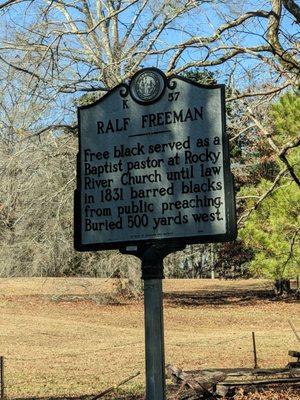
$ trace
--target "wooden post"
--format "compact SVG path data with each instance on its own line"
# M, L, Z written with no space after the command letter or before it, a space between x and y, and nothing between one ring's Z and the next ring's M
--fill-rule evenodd
M4 357L2 356L0 356L0 371L1 387L0 391L1 389L0 395L1 393L1 399L4 399L5 395L4 377Z
M256 347L255 334L256 333L252 332L253 347L254 359L254 369L258 369L259 368L257 362L257 354Z

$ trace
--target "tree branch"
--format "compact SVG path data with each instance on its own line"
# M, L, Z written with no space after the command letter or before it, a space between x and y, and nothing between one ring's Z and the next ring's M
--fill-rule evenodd
M300 188L300 180L296 174L294 169L292 165L291 166L286 156L287 151L300 145L300 138L298 138L293 142L287 144L287 145L283 147L279 153L279 157L286 165L289 172L293 179Z
M299 137L295 142L289 143L280 150L279 148L273 140L272 137L272 133L267 130L254 115L250 107L248 107L249 115L250 117L256 125L261 131L263 133L264 133L271 147L277 154L282 161L286 166L292 178L300 188L300 181L295 172L293 167L289 162L286 156L287 151L291 148L299 146L300 141Z
M297 228L294 233L290 242L290 249L289 254L285 262L284 263L282 270L281 276L283 276L285 270L287 265L292 258L293 256L293 252L296 239L298 234L300 230L300 228Z
M282 13L282 0L272 0L272 11L269 18L269 23L267 33L268 40L272 48L274 55L276 55L280 63L283 64L286 69L291 72L295 73L295 72L299 73L300 69L299 63L297 61L288 51L284 50L279 40L279 36L280 24Z
M37 78L37 79L45 82L44 78L43 78L37 74L36 73L24 68L17 65L13 64L6 60L2 57L0 55L0 60L6 64L7 65L16 70L27 74L31 76L32 77Z
M279 182L282 176L286 173L287 169L288 168L284 168L276 177L272 185L264 194L260 196L256 203L242 215L239 219L237 223L239 227L243 227L246 219L250 216L252 212L256 210L259 206L265 199L267 197L271 194Z
M294 16L298 23L300 23L300 7L294 2L296 1L290 0L282 0L284 7Z
M40 137L40 135L51 130L65 129L70 131L74 133L77 130L78 126L78 125L57 124L54 124L46 127L33 134L28 136L21 140L19 141L21 142L36 137Z
M211 43L219 39L221 35L226 31L232 28L240 25L249 19L255 17L269 18L270 13L265 11L257 10L258 11L248 12L231 21L220 26L211 37L198 37L196 36L182 43L173 47L178 48L185 47L197 44L202 45L206 44Z
M2 4L0 4L0 10L5 8L6 7L11 6L11 5L26 1L33 1L31 0L8 0Z
M229 102L244 98L248 97L267 96L276 93L280 92L291 85L291 84L289 81L288 83L284 85L273 89L260 92L241 93L240 93L235 96L230 97L225 100L228 102Z

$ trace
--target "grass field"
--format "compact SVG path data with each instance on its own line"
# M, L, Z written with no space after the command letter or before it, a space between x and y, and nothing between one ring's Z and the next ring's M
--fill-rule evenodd
M5 357L5 370L6 392L9 397L31 397L85 395L99 392L140 370L141 375L125 387L130 391L141 390L144 383L144 350L143 299L126 301L121 299L119 304L102 304L112 299L117 282L113 280L78 278L37 278L29 279L0 279L0 355ZM184 369L253 367L252 340L251 331L256 332L259 367L284 367L289 360L288 350L300 348L288 323L289 318L300 332L300 305L293 301L274 301L270 296L271 282L259 280L236 281L188 280L164 280L165 302L165 333L166 363L171 363Z

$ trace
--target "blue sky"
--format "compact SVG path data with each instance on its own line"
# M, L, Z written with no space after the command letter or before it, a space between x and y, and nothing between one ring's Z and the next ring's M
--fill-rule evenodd
M156 43L157 50L167 46L175 45L194 36L210 36L219 25L248 11L262 9L270 11L270 1L227 1L223 4L219 2L215 2L203 4L197 11L192 11L169 26ZM254 84L262 84L266 82L274 82L275 78L267 66L259 62L253 57L238 57L221 65L208 68L215 72L220 83L226 83L230 76L234 84L241 89ZM9 12L0 14L0 38L7 43L14 39L14 35L18 34L21 38L29 33L23 26L28 26L36 19L38 7L41 5L45 6L45 2L38 0L34 2L21 3L11 8ZM245 23L243 27L238 29L233 36L230 31L221 36L223 41L218 42L221 45L235 44L241 46L253 46L267 43L263 36L267 26L267 19L254 19ZM57 115L60 119L65 118L67 112L75 111L74 99L84 93L80 92L76 94L65 95L61 94L55 98L55 107L61 110ZM206 55L207 51L192 48L184 52L181 57L178 66L194 61L203 60ZM171 52L156 56L149 57L143 61L141 66L155 66L164 70L170 58ZM291 23L291 19L286 11L282 25L283 29L294 35L299 34L298 26ZM124 34L124 24L128 24L133 17L137 9L133 8L121 15L120 35ZM72 78L73 74L79 73L83 74L88 64L78 63L68 67L66 76ZM67 36L63 40L68 41L68 45L75 51L80 52L80 44L76 36ZM0 55L6 56L13 61L24 56L20 53L11 50L4 51L2 46ZM63 68L68 66L67 60L59 57L58 61L62 70L62 77L64 73ZM140 30L147 24L148 11L140 22ZM62 16L57 12L53 15L58 23L63 20ZM132 43L136 40L139 30L137 26L132 37ZM44 44L49 44L53 36L43 41ZM77 13L73 12L74 19L81 16ZM48 117L52 118L53 110L48 113ZM83 24L79 23L80 28L84 28ZM35 39L40 38L37 32ZM34 70L34 63L30 68ZM93 75L97 78L97 72ZM51 90L47 89L49 95Z

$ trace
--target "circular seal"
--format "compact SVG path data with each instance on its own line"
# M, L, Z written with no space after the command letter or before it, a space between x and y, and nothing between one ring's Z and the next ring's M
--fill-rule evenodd
M134 99L139 102L146 103L152 102L158 99L164 90L165 84L164 79L161 73L153 69L146 69L137 73L133 78L131 82L130 88L131 94Z

